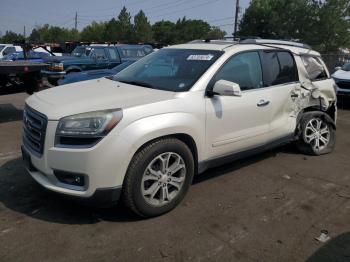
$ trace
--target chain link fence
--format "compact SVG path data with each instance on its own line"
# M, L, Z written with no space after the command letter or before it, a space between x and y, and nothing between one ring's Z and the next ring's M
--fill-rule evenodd
M323 54L322 57L328 68L331 73L333 73L334 72L336 67L341 66L343 66L345 63L350 62L350 54Z

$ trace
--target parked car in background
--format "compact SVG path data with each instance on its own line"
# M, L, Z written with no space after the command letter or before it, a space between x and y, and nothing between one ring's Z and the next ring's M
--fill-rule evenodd
M121 56L122 60L136 60L141 58L153 52L154 51L151 45L117 45L117 47Z
M348 62L341 67L337 67L336 70L336 71L332 76L335 81L337 85L337 94L339 95L350 96L350 62Z
M30 50L27 54L27 60L31 62L43 62L45 58L49 57L51 55L47 52L38 52ZM23 51L18 51L20 52L15 52L6 56L1 59L4 61L18 61L25 60L24 56Z
M115 75L136 61L137 60L129 60L111 69L92 70L75 73L74 73L67 75L63 78L58 80L58 85L63 85L77 82L95 79L105 77L111 77Z
M0 59L4 58L3 57L13 53L16 52L22 51L22 48L19 46L15 46L11 44L0 44Z
M147 56L124 69L111 79L103 78L53 88L34 94L27 99L24 113L22 154L27 171L43 187L61 194L86 200L98 200L105 204L117 201L121 197L124 203L137 214L146 217L161 215L173 209L181 202L192 183L193 176L209 168L289 142L295 142L301 153L316 155L328 154L334 149L336 134L336 95L333 81L319 53L304 44L284 41L254 39L240 43L224 41L203 41L164 48ZM317 71L320 63L322 71Z
M77 46L72 52L70 56L53 57L43 60L50 65L48 69L42 72L43 75L47 77L50 83L56 85L58 80L62 78L67 74L91 70L106 69L110 69L120 64L124 61L130 60L136 60L131 56L121 55L123 45L116 46L100 45L95 45L91 46Z

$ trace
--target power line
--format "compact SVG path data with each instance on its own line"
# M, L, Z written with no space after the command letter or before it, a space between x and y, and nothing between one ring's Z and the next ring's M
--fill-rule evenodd
M161 14L162 15L153 16L153 18L156 18L164 16L173 14L185 11L190 10L194 8L203 6L211 4L215 2L221 1L219 0L210 0L212 1L208 1L201 4L196 5L183 9L167 13Z

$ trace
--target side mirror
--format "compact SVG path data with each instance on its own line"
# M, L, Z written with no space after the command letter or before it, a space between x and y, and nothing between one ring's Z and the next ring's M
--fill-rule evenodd
M215 83L215 84L212 91L211 92L212 95L229 96L238 96L238 97L242 96L242 93L239 84L232 82L224 80L220 80Z
M342 67L338 67L340 66L336 67L335 66L335 71L337 71L341 70Z

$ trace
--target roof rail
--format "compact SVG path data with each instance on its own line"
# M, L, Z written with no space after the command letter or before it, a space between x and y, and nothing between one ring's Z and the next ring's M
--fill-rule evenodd
M224 45L231 44L235 44L239 42L237 41L225 39L208 39L202 40L198 39L200 40L194 40L187 43L194 44L199 43L203 43L220 44Z
M308 49L312 49L311 48L309 45L302 43L294 41L281 40L267 39L245 39L243 40L242 40L238 43L249 44L265 44L282 45L291 46Z

